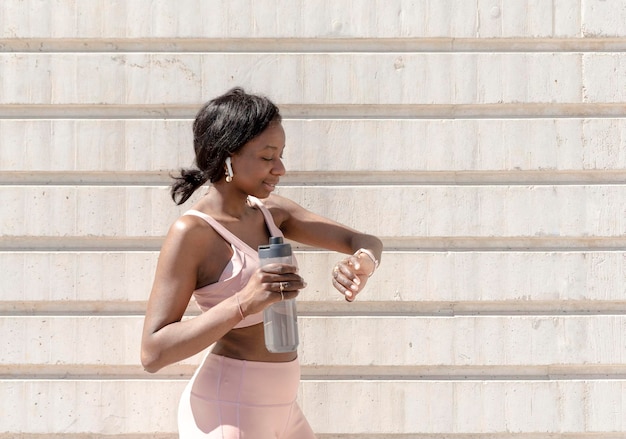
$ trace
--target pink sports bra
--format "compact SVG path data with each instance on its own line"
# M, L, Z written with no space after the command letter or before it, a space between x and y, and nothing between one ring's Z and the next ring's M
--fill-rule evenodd
M233 295L244 288L251 276L258 267L259 262L257 250L252 248L210 216L202 212L190 209L183 214L197 216L205 221L230 244L234 254L220 276L218 281L195 290L193 294L196 303L203 312L209 309L225 299ZM250 204L258 208L263 214L270 236L283 236L282 232L275 224L269 211L258 198L250 196L248 198ZM233 328L242 328L260 323L263 319L263 312L247 316Z

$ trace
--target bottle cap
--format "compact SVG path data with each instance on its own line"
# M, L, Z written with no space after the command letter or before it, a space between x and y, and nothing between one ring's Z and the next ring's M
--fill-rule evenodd
M284 243L282 237L279 236L275 237L270 237L269 244L259 246L258 251L259 259L265 259L281 257L290 256L292 255L291 247L289 243Z

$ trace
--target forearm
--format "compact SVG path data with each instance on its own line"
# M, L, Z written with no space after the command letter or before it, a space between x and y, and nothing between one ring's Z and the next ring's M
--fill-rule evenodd
M383 245L381 240L373 235L363 234L359 234L354 237L351 242L351 248L350 253L354 254L358 252L362 249L366 251L359 256L359 261L367 261L368 267L370 261L376 265L372 270L376 268L380 262L382 257Z
M364 248L369 250L375 255L376 259L380 260L382 256L383 244L381 240L375 236L367 234L357 234L351 241L352 253L356 252L359 249Z
M191 318L171 323L152 333L144 334L142 342L142 363L146 371L155 372L166 366L186 359L202 351L220 339L242 320L242 317L236 296L232 296L199 315Z

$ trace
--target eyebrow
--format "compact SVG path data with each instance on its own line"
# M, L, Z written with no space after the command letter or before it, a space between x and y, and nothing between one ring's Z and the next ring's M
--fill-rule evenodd
M267 145L262 149L269 149L278 150L281 148L273 145ZM283 146L283 150L286 146L286 144L284 148Z

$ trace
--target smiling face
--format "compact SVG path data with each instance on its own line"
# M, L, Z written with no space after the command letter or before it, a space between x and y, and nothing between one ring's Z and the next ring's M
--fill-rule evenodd
M281 176L285 174L285 168L282 162L282 156L285 145L285 133L282 126L279 122L273 122L259 135L247 143L232 156L233 182L228 184L234 184L247 194L260 198L267 198L278 183Z

